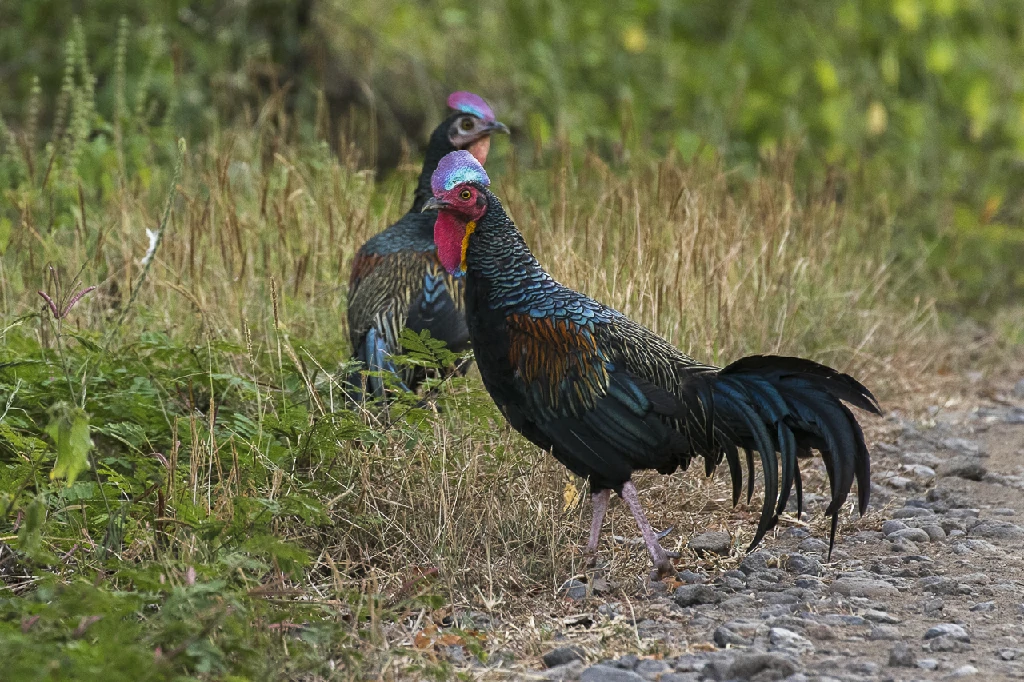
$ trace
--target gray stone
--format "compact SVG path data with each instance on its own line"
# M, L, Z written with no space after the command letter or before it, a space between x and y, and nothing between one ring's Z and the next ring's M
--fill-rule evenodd
M829 544L817 538L806 538L800 542L797 548L800 552L806 552L827 553Z
M953 678L972 676L978 673L980 671L975 666L968 664L969 665L964 665L957 668L950 673L948 677Z
M963 438L955 437L953 438L945 438L940 441L940 446L948 450L956 451L976 455L983 454L983 452L979 442Z
M673 666L677 672L700 672L704 670L710 662L707 657L693 654L685 654L676 658L673 662Z
M599 663L601 665L608 665L627 670L633 670L640 660L638 655L634 654L627 654L615 660L609 661L606 660Z
M892 540L902 538L915 542L930 542L930 537L926 532L918 528L911 528L907 527L893 532L888 535L888 538Z
M969 610L973 612L990 612L995 610L995 601L989 601L977 603L971 606Z
M773 604L767 606L759 612L758 616L762 619L765 620L787 616L795 612L798 607L794 604Z
M768 653L750 653L738 655L729 666L715 666L715 678L719 680L728 680L735 679L746 680L758 676L758 680L781 680L797 672L796 667L791 661L781 655Z
M682 607L692 606L696 604L713 604L719 601L719 596L715 590L710 586L702 584L685 585L676 589L673 597L676 604Z
M941 611L944 607L944 601L939 598L926 599L922 604L922 612L926 615L934 615Z
M867 578L845 577L834 581L830 587L831 591L849 597L863 597L871 599L882 598L896 595L899 591L892 585L886 581Z
M904 643L896 643L890 650L888 664L891 667L914 667L917 663L916 658L908 646Z
M580 682L644 682L644 678L636 673L632 671L606 665L598 665L587 668L581 675Z
M882 533L887 536L888 536L898 531L906 529L908 527L906 523L902 521L894 519L890 519L885 521L882 526Z
M822 617L824 622L831 625L850 626L862 626L867 624L867 621L861 616L841 614L828 614Z
M946 532L940 525L927 525L921 527L921 530L925 532L931 542L939 542L946 539Z
M684 570L676 574L676 578L681 582L688 584L701 584L706 582L706 577L689 570Z
M924 635L924 639L928 640L943 636L948 636L959 641L966 642L970 641L969 635L962 625L950 623L935 625L928 629Z
M1019 541L1024 540L1024 528L1008 522L993 520L983 520L969 529L968 534L969 538L984 538L1002 540Z
M938 668L939 662L935 659L928 658L930 659L921 659L917 661L917 667L924 670L933 671Z
M916 554L920 551L918 545L913 541L905 537L890 538L893 540L891 546L893 551L904 554Z
M542 656L543 663L548 668L564 665L573 661L585 661L585 656L583 650L576 646L563 646L552 650Z
M823 623L817 623L811 622L805 628L805 633L809 638L822 641L827 641L836 639L836 634L832 627Z
M813 645L808 639L797 633L785 628L771 628L769 634L769 642L772 649L782 651L789 651L799 653L813 651Z
M656 680L661 679L661 675L670 670L669 665L662 660L652 659L645 659L638 662L634 668L634 672L649 680Z
M785 566L787 571L799 575L810 575L817 576L822 574L822 568L820 562L815 559L799 554L792 554L787 558Z
M902 621L898 618L893 616L887 612L873 609L868 609L863 614L864 618L872 622L886 624L897 624Z
M969 649L969 644L948 635L942 635L927 641L924 646L928 650L932 652L961 652Z
M937 476L942 477L957 477L980 482L988 471L981 463L977 457L966 455L957 455L940 464L936 472Z
M575 601L580 601L585 599L587 595L587 585L575 579L571 579L562 584L559 590L559 595L567 597Z
M581 661L575 660L568 663L547 669L543 674L544 679L553 682L574 682L579 680L586 665Z
M999 651L998 654L1001 660L1008 661L1013 661L1018 659L1021 655L1021 650L1015 649L1005 649Z
M732 539L729 533L716 531L709 531L700 534L690 539L687 546L700 556L710 553L726 556L729 555L732 544Z
M664 674L658 678L659 682L699 682L701 678L700 674L695 672L675 672Z
M721 578L719 581L716 581L716 585L728 590L737 591L742 590L746 585L746 581L729 576Z
M872 628L868 636L869 640L886 641L891 641L901 639L901 634L898 628L892 625L875 625Z
M972 585L988 585L991 581L987 574L979 572L975 572L961 576L958 579L960 583Z
M732 629L725 626L721 626L716 628L713 634L713 640L716 646L720 648L725 648L729 646L749 646L753 641L752 634L749 638Z
M774 558L765 551L757 551L751 553L744 557L740 564L739 569L747 575L761 571L765 571L768 567L767 561Z
M931 467L924 464L918 464L908 464L903 467L905 471L918 478L929 480L934 478L936 474L935 470Z
M893 513L893 519L904 519L924 517L935 516L934 512L930 509L921 507L905 507L898 509Z
M1013 389L1013 395L1017 398L1024 399L1024 377L1016 382Z
M869 676L875 677L879 673L880 667L878 664L870 661L853 661L848 666L848 670L856 675Z
M956 595L960 593L959 583L955 580L944 576L927 576L916 581L916 586L921 592L945 595Z
M907 477L892 475L885 479L884 482L891 488L897 490L913 490L916 486L915 482Z
M732 597L721 602L720 608L727 613L733 610L744 608L751 605L753 603L753 599L746 595Z

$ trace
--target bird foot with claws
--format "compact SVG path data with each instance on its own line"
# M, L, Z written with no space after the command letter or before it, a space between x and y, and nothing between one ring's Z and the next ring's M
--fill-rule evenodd
M650 582L659 582L665 579L676 575L676 569L670 561L667 560L656 565L654 569L650 572L649 576Z

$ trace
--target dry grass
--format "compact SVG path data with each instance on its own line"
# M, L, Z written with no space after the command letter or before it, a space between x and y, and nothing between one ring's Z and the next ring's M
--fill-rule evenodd
M169 454L166 506L159 521L172 549L151 530L131 534L118 554L127 565L173 555L178 567L214 561L186 521L230 519L239 496L274 501L300 494L316 501L324 514L313 521L285 512L275 518L273 531L308 550L311 563L285 577L279 566L251 578L282 599L319 603L361 638L365 669L397 672L410 659L403 649L425 645L430 658L430 623L467 609L487 613L504 624L478 643L486 651L532 655L572 607L556 598L559 584L582 571L579 554L590 506L570 493L583 484L508 429L474 377L445 387L434 410L348 413L337 378L347 354L344 306L348 262L358 245L399 216L410 200L411 168L384 183L324 147L289 147L260 124L252 134L234 133L189 153L173 197L171 217L154 265L110 351L132 348L145 332L160 332L182 348L201 349L206 368L159 369L179 387L162 407L180 440L153 433L154 446ZM790 167L781 160L752 182L741 181L714 165L686 165L670 159L611 169L593 155L578 159L566 152L535 170L511 155L496 160L493 185L542 262L561 280L633 316L697 358L723 363L754 352L806 355L853 373L885 399L896 399L947 359L930 302L908 302L888 249L889 225L860 206L844 206L828 191L794 192ZM18 195L19 223L0 276L5 324L37 308L45 263L100 289L77 306L69 322L84 333L107 334L139 281L148 228L158 226L171 164L156 159L147 174L69 208L64 225L47 225L48 204L37 195ZM759 503L731 511L725 483L705 479L699 468L686 474L639 478L654 525L676 527L667 544L682 551L691 532L726 528L745 547ZM630 517L616 506L610 515L603 549L613 593L629 598L643 592L648 559L641 545L611 539L637 535ZM221 413L222 408L256 425L245 439ZM298 401L306 416L288 431L279 425ZM811 467L808 491L825 490L822 471ZM236 377L238 386L213 391L215 375ZM609 637L608 651L632 641L627 631ZM71 560L64 575L88 569L89 559ZM37 335L43 348L54 345L41 322ZM67 550L55 534L53 548Z

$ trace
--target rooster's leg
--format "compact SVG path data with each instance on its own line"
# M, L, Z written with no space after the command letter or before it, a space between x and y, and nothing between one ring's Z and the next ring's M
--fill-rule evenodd
M592 494L592 519L589 538L585 551L587 558L587 563L593 565L596 561L597 548L603 523L610 499L611 489L605 489Z
M632 481L628 481L623 485L621 496L628 504L639 527L659 578L667 577L675 572L674 568L670 562L666 553L659 543L655 534L647 520L640 503L636 489Z

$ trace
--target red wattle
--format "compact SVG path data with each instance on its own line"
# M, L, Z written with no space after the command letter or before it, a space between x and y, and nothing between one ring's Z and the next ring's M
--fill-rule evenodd
M465 222L450 212L441 210L438 214L434 229L434 240L437 247L438 258L443 266L449 273L453 273L461 268L462 260L462 245L465 234L466 226Z

